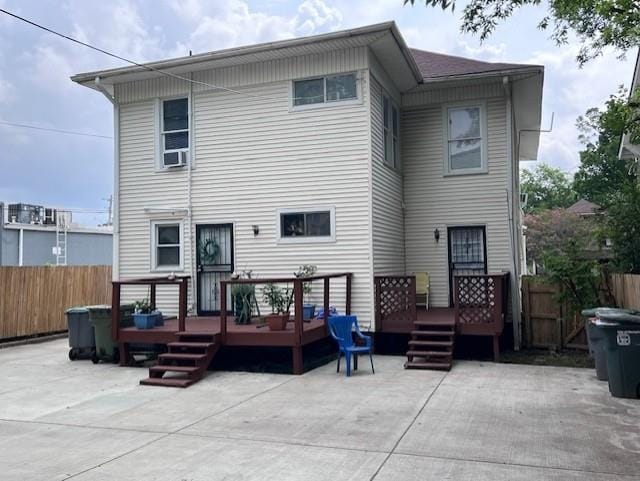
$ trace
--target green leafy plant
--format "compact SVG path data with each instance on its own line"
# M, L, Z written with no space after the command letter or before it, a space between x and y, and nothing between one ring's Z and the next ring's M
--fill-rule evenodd
M266 303L271 307L272 313L277 314L283 314L288 311L290 305L290 301L288 301L289 295L289 289L284 290L275 284L270 283L264 286L262 290L263 300Z
M294 272L294 276L297 278L302 278L311 277L315 275L317 271L317 266L313 265L306 264L299 267L298 271ZM303 282L303 296L307 297L311 294L312 290L312 282Z
M153 309L153 306L152 306L147 298L144 299L135 301L134 306L134 312L137 314L148 314L152 313Z
M249 324L251 321L252 310L254 305L258 309L257 303L255 300L255 285L251 284L233 284L231 288L231 293L234 299L236 322L238 324ZM252 271L243 271L237 278L244 279L250 279L251 277Z

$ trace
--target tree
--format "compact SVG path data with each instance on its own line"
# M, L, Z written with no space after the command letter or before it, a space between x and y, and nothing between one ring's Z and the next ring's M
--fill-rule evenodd
M586 147L580 153L580 165L574 177L573 187L579 196L596 203L605 208L609 206L621 187L625 184L635 179L636 175L630 168L626 161L618 158L620 143L623 133L627 130L634 116L633 111L629 108L627 92L621 87L616 95L611 95L604 109L592 108L587 111L585 115L578 118L577 125L580 132L580 139Z
M547 209L562 208L566 208L575 202L576 198L575 192L573 191L569 175L557 168L552 167L546 164L541 164L534 170L530 170L524 169L521 173L521 192L528 194L528 200L525 209L526 213L537 212Z
M640 45L640 3L636 0L548 0L548 14L541 20L538 27L544 30L552 27L551 38L559 45L567 44L571 31L577 35L582 45L576 60L582 65L591 59L600 55L605 47L613 47L622 55L627 51ZM539 5L541 0L471 0L463 9L461 32L480 35L482 41L492 34L499 22L509 18L517 10L528 5ZM455 0L421 0L428 6L439 6L444 10L448 9L455 10ZM404 0L405 4L415 4L417 0Z
M607 221L608 233L611 239L614 257L613 262L616 269L622 272L640 274L640 185L635 182L627 182L616 195L607 212Z

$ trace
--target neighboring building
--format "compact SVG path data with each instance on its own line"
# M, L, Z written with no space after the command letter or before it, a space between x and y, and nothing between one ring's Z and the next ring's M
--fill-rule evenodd
M635 160L637 162L640 157L640 145L634 144L630 141L629 135L625 133L622 138L621 145L620 143L619 158L622 159ZM637 57L629 94L630 96L634 94L640 85L640 50Z
M589 217L593 217L601 214L601 207L597 204L589 201L585 199L579 199L579 200L567 208L566 211L584 218Z
M112 264L113 248L113 236L111 228L99 228L83 227L68 223L66 228L57 228L55 215L60 213L54 209L46 209L47 217L44 207L21 204L6 204L0 202L0 266L29 266L62 264L67 265L108 265ZM65 211L67 218L71 215Z
M258 276L290 275L301 264L317 264L319 272L354 272L352 310L366 326L374 315L373 274L429 272L431 281L430 303L434 306L450 306L453 273L511 271L512 312L519 318L519 279L521 262L518 163L537 158L544 70L542 66L484 62L408 48L394 22L351 30L226 50L148 64L152 69L134 66L75 75L73 81L101 92L115 105L115 159L114 278L132 278L173 272L193 275L197 288L191 295L194 311L213 314L220 308L217 282L235 270L251 269ZM220 264L209 273L196 265L197 251L213 238L222 249ZM163 76L155 69L190 78L195 82ZM159 305L171 294L159 294Z

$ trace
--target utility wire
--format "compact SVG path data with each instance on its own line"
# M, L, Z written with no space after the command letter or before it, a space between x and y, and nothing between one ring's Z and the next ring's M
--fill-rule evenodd
M158 69L149 65L142 64L113 53L54 30L1 8L0 12L47 32L83 46L149 71L155 72L164 76L181 80L194 84L225 91L257 99L274 100L295 100L299 97L277 97L257 95L228 88L196 80L169 72Z
M49 128L25 124L16 123L12 122L0 121L0 125L8 125L6 126L25 128L37 130L68 134L100 138L109 139L113 138L110 136L81 132L74 131Z

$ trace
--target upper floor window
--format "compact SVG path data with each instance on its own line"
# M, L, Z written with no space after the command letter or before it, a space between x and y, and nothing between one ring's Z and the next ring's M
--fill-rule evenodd
M293 105L297 106L328 103L357 99L357 94L356 77L355 73L345 74L293 81Z
M390 98L385 95L382 96L383 123L384 162L392 168L399 168L400 164L399 133L399 110Z
M487 168L486 157L486 130L484 116L484 109L482 105L460 106L446 108L446 114L447 133L446 152L447 164L445 170L449 173L462 173L485 172Z
M189 107L187 98L164 100L161 103L161 122L160 131L161 153L161 167L177 167L185 165L188 159L189 141Z

